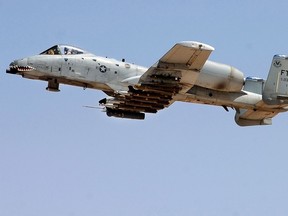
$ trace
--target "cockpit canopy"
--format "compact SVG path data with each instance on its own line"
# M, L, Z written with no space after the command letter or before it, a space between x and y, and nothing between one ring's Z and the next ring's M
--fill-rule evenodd
M56 45L40 53L40 55L74 55L87 54L87 52L83 50L72 46L66 45Z

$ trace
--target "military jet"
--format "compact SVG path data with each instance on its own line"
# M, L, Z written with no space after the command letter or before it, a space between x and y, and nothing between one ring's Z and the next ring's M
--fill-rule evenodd
M214 49L211 45L193 41L184 41L175 44L171 49L152 66L147 68L126 62L104 57L98 56L73 46L63 45L56 45L44 51L37 55L13 61L5 72L20 75L25 78L46 81L48 82L47 91L59 92L59 84L64 84L101 90L109 96L99 101L99 103L109 117L137 119L145 119L145 113L156 113L177 101L222 106L227 112L229 107L235 110L235 121L239 126L271 125L273 117L279 113L287 111L288 107L288 55L274 55L267 80L255 77L249 77L245 78L242 72L234 67L208 60L209 56Z

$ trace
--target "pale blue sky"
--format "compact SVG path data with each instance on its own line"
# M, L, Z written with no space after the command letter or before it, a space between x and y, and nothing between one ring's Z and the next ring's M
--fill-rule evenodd
M288 216L288 147L287 136L288 114L282 114L273 119L273 126L241 128L234 123L234 111L227 112L222 108L183 103L176 103L155 115L148 115L145 121L138 121L110 118L98 110L84 109L82 105L95 105L105 96L103 92L62 85L60 94L45 91L47 83L25 79L4 73L11 60L39 53L56 43L65 43L78 46L98 55L122 59L148 67L154 63L178 41L187 40L201 41L216 47L209 59L233 65L241 70L248 76L266 77L274 54L288 54L287 1L214 1L210 0L198 1L110 1L61 1L11 0L0 2L0 42L1 46L0 107L0 216L136 216L177 216L181 215L218 216L276 216Z

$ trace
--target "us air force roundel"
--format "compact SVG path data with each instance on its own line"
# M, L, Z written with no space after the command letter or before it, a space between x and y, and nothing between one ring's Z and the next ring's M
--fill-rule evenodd
M104 73L108 70L107 69L105 65L101 65L99 68L100 72Z

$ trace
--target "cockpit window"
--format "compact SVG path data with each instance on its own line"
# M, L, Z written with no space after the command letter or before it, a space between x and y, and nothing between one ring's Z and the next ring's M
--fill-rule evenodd
M54 46L48 49L41 53L39 54L42 55L60 55L61 53L59 48L56 44L56 46Z
M78 48L66 45L56 45L48 49L41 53L39 54L42 55L74 55L85 54L86 52Z
M81 50L74 48L65 46L64 49L64 55L75 55L82 54L85 53Z

